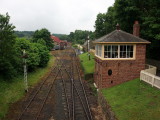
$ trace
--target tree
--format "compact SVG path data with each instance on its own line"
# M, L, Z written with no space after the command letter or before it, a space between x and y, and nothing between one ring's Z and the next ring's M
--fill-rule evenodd
M20 55L22 55L22 50L26 49L25 50L26 52L28 57L27 60L28 71L33 71L38 67L45 67L47 64L49 60L49 53L48 49L45 44L45 41L41 39L38 40L38 43L34 43L29 40L25 38L17 38L16 41L16 48L18 51L16 52Z
M45 28L44 28L40 30L36 30L34 34L33 35L33 42L37 42L39 39L43 39L46 43L46 45L49 51L50 50L53 48L53 42L50 36L51 36L50 32Z
M84 44L84 43L88 38L89 35L90 39L92 39L92 41L95 37L93 32L92 31L82 30L75 30L75 32L70 32L70 34L68 36L70 42L77 44Z
M49 52L47 48L44 44L45 44L45 41L41 39L41 41L40 39L36 45L37 49L38 47L39 52L40 62L39 63L39 67L45 67L47 64L49 60Z
M105 26L106 28L106 34L107 34L113 31L114 30L115 30L116 21L115 20L115 12L114 7L110 7L109 6L108 11L106 14Z
M144 0L146 1L138 0L115 0L113 7L110 7L106 13L99 13L95 22L95 32L96 38L98 38L114 30L117 23L119 23L121 29L132 34L133 32L133 24L135 20L138 20L140 24L141 29L140 32L140 37L141 37L147 40L151 41L151 43L147 48L147 57L155 59L160 60L160 57L158 51L160 51L160 36L159 32L160 26L160 17L160 7L159 9L160 0Z
M136 5L136 1L130 0L116 0L114 4L115 14L115 19L116 23L119 23L121 27L121 29L130 33L134 32L133 31L133 24L135 20L141 21L140 18L140 14L141 16L139 8Z
M12 78L15 74L16 76L17 70L16 71L17 66L17 62L16 60L18 59L15 53L15 39L14 30L15 26L13 26L13 25L9 23L10 19L10 17L7 12L6 15L1 15L0 13L0 74L6 78Z
M95 27L94 25L95 29L95 37L98 38L106 34L106 29L105 25L106 19L106 14L104 13L99 13L97 16L97 18L95 22Z

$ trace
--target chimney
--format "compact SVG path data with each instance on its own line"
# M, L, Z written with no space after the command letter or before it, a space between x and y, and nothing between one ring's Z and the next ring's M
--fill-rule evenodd
M116 29L116 30L120 30L120 26L117 22Z
M134 25L133 26L133 35L137 36L138 38L140 35L140 26L138 21L135 21Z

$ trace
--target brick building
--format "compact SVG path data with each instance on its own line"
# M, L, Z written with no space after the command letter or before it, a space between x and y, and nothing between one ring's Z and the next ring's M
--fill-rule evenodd
M115 26L118 28L116 30L94 41L96 54L95 52L95 66L94 81L98 88L106 88L111 87L115 85L120 84L127 81L132 80L139 77L140 75L140 71L144 69L145 69L146 48L146 44L147 44L151 43L139 37L140 26L137 20L133 26L133 35L124 31L120 30L119 25Z

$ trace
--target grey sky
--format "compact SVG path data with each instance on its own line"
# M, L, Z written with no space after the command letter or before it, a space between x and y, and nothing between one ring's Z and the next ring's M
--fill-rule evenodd
M38 29L45 28L47 28L51 33L55 33L68 34L71 32L73 32L77 29L86 30L94 30L94 26L97 14L106 12L108 7L113 5L114 1L115 0L0 0L0 14L5 14L7 11L11 17L11 23L16 26L16 30L27 31L34 31Z

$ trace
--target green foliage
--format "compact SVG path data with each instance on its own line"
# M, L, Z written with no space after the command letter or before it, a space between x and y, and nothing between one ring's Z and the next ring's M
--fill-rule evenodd
M40 30L36 30L33 35L33 42L37 42L39 39L43 39L46 43L46 45L49 51L50 50L53 48L53 42L50 36L51 36L51 33L45 28L44 28Z
M73 45L74 48L78 48L78 45L76 44Z
M16 75L17 71L14 67L18 66L17 65L17 62L13 62L17 59L17 56L15 54L15 39L14 30L15 26L13 26L13 25L9 23L10 17L7 12L7 14L5 15L1 15L0 13L0 75L1 75L6 78L8 79L11 78Z
M32 31L15 31L15 35L16 33L17 37L21 37L19 38L23 37L28 38L32 38L32 35L35 33Z
M69 36L68 34L69 40L69 41L73 43L74 44L84 44L84 42L88 39L88 35L90 39L93 40L94 38L94 33L92 31L88 31L84 30L86 31L79 30L75 30L75 32L70 32Z
M94 73L94 69L95 65L94 67L95 62L93 58L94 58L93 54L90 54L91 61L90 59L89 61L89 58L88 53L84 53L80 55L79 56L79 57L81 61L82 66L84 70L84 73L87 74L93 74Z
M57 37L61 40L67 40L68 41L69 40L69 36L65 34L52 34Z
M95 32L96 38L98 38L106 34L106 26L105 28L106 15L102 13L99 13L97 16L97 18L95 22L95 28L96 28Z
M103 94L104 95L111 106L112 110L115 112L116 116L119 120L158 120L160 117L159 111L160 105L160 90L156 88L151 87L151 85L149 85L143 82L138 79L136 79L131 81L112 87L113 88L104 89L102 90Z
M95 37L98 38L104 35L109 33L114 30L117 23L119 23L121 29L132 34L133 32L133 24L135 20L138 20L139 21L141 26L140 37L141 37L147 40L151 41L151 45L147 48L147 57L155 59L160 60L160 56L158 55L158 51L160 51L160 37L159 33L160 25L160 16L160 9L159 7L160 1L152 0L141 1L139 0L115 0L115 2L113 6L107 9L109 10L105 13L99 13L95 22Z
M30 43L30 49L27 51L26 52L28 55L27 63L28 67L28 70L31 71L35 70L35 68L39 65L40 61L39 50L36 45L36 43L32 43L31 45Z
M38 54L40 58L39 66L42 67L46 66L49 60L49 52L47 48L47 47L42 44L36 43L38 44L35 44L38 49Z
M14 78L12 82L3 81L5 80L1 78L0 79L0 119L4 118L8 111L10 105L15 102L22 98L23 97L25 93L24 89L24 85L23 76L16 76L18 77ZM28 81L29 87L33 86L34 85L42 79L50 70L54 63L54 59L55 60L53 56L49 56L51 57L49 62L47 66L44 68L39 68L35 70L35 71L28 74Z
M33 43L29 40L28 40L25 38L17 38L16 41L16 47L19 51L19 55L21 54L22 56L22 50L25 49L28 56L27 60L28 70L31 71L35 70L35 68L39 66L40 67L42 67L46 66L49 60L49 52L46 46L45 45L45 41L41 39L38 40L38 43Z
M28 70L31 71L36 70L34 69L38 67L42 67L46 66L49 60L49 53L48 49L50 49L52 45L52 42L50 38L50 32L46 29L37 30L34 35L33 41L36 43L34 43L29 40L25 38L16 38L16 37L14 33L14 29L15 27L11 24L9 23L10 17L8 14L4 15L1 15L0 13L0 76L4 77L6 81L7 80L10 80L19 73L21 73L23 69L22 54L22 50L24 50L25 49L27 54L28 54L27 64L28 66Z

